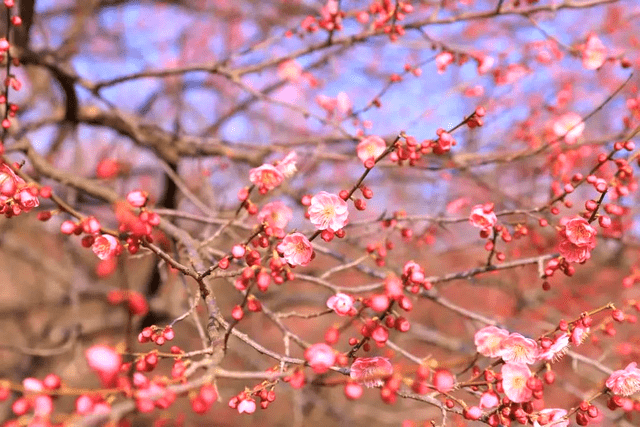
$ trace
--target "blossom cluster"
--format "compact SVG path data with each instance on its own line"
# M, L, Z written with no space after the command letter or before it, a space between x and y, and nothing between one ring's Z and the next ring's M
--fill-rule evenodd
M40 192L36 186L27 183L20 177L19 177L9 165L0 161L0 213L3 214L8 218L18 215L23 212L28 212L32 209L39 206L39 201L38 196Z

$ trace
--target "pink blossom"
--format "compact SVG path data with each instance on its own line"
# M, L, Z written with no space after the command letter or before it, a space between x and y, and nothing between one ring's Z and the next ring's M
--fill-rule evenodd
M606 386L616 395L628 396L637 392L640 391L640 369L637 368L637 362L632 362L623 370L614 371L606 381Z
M24 391L36 393L41 392L45 389L43 382L40 380L32 377L28 377L23 380L22 384L23 384Z
M602 42L596 34L590 33L587 39L586 45L584 46L582 59L583 65L586 69L594 70L600 68L606 60L607 50Z
M17 176L13 170L6 164L2 163L0 166L0 195L8 197L13 197L19 185L24 184L24 180Z
M356 358L350 369L350 377L354 380L363 384L367 387L376 387L384 385L384 379L392 375L393 373L393 367L389 359L382 357L372 357L368 358Z
M343 91L339 92L336 98L337 107L338 111L344 114L348 113L352 108L352 104L347 94Z
M116 238L110 235L106 234L102 234L96 238L92 246L93 251L101 260L105 260L113 258L116 254L118 246L118 242Z
M568 351L569 341L570 338L568 334L562 334L554 340L553 344L546 350L542 351L538 354L538 360L552 361L556 361L559 359Z
M386 148L386 144L384 140L380 137L376 135L370 135L362 140L357 147L357 155L360 160L364 163L368 160L375 160L384 152Z
M326 303L327 307L335 311L339 316L355 315L356 310L353 306L354 300L352 296L342 293L337 293L329 298Z
M497 221L497 217L493 211L493 206L491 205L491 209L487 209L488 206L480 204L474 206L471 211L470 217L469 219L472 225L483 230L487 230L492 228L496 225Z
M284 230L293 216L292 210L283 203L278 201L265 204L258 214L257 218L261 223L265 223L270 227L276 230Z
M237 409L238 413L242 414L243 413L251 414L255 412L256 408L256 404L254 400L252 399L245 399L238 403Z
M259 191L264 194L280 185L284 179L283 173L274 166L270 164L263 164L262 166L250 170L249 177L250 181L259 188Z
M53 402L51 396L47 395L39 395L34 398L33 402L34 414L37 417L42 416L46 416L50 415L53 411L54 407L53 406Z
M566 222L564 230L564 234L569 241L574 244L580 246L587 246L592 250L596 245L595 237L597 233L597 230L589 224L587 220L581 217L576 217Z
M547 415L549 422L544 426L557 427L569 427L570 422L569 419L562 419L567 416L567 411L563 409L557 408L550 408L548 409L544 409L539 412L539 415ZM540 427L540 425L536 419L533 425L536 427Z
M411 261L406 262L403 268L403 276L410 281L414 283L419 284L423 283L425 279L425 273L423 268L413 260L409 260Z
M328 345L324 343L318 343L310 346L304 353L305 358L314 371L319 374L327 372L331 366L335 363L336 355L333 349Z
M529 73L530 71L528 68L520 64L513 63L508 65L506 69L502 70L498 70L494 71L494 78L497 85L501 85L512 84L519 80Z
M138 207L138 208L142 207L146 204L148 196L146 192L138 190L137 191L133 191L127 194L126 198L129 203L134 207Z
M437 391L441 393L447 393L453 389L455 385L455 378L451 372L445 369L438 369L434 374L433 379L433 383Z
M303 234L296 232L287 235L277 247L277 250L282 253L287 262L292 265L307 265L311 260L313 256L313 247L307 238Z
M332 115L337 107L337 100L333 98L331 98L325 95L319 95L316 97L316 101L320 107L324 109L327 113L328 115Z
M477 67L478 74L484 74L491 70L494 64L495 60L492 56L486 55L482 55L478 60L478 69Z
M574 244L567 240L564 240L559 243L558 250L563 257L567 262L576 262L580 263L585 261L590 258L590 249L586 246L579 246Z
M436 56L435 60L437 68L437 70L439 74L443 74L445 71L448 65L452 63L454 59L452 53L448 52L442 52L437 55Z
M574 112L570 112L565 114L564 114L554 121L553 126L553 131L557 137L564 137L566 143L571 144L575 143L582 134L585 128L585 124L580 115Z
M330 230L334 232L339 230L346 225L348 217L348 206L346 202L337 195L322 191L313 196L308 211L312 223L318 230Z
M571 343L577 346L583 343L587 336L590 331L590 328L580 325L578 325L572 330L570 338Z
M33 208L39 206L39 199L32 194L32 190L28 187L23 187L18 193L15 197L16 200L24 212L29 212Z
M481 396L479 405L481 409L487 409L495 407L500 403L500 399L496 392L490 390L485 392Z
M502 384L505 394L512 402L521 403L530 400L532 396L532 390L527 387L527 382L531 376L531 373L529 369L525 364L511 363L507 363L502 366L501 372L502 376Z
M569 262L583 262L590 258L590 252L596 245L596 237L597 232L583 217L576 217L565 222L564 228L560 231L560 235L563 239L559 244L558 249L561 255Z
M498 357L500 353L501 344L509 335L509 331L493 326L487 326L477 331L474 336L474 341L478 352L484 356L489 357Z
M293 59L289 59L280 63L278 67L278 74L280 78L294 82L298 81L302 75L303 68L298 62Z
M105 386L110 386L114 384L121 365L121 356L116 351L109 347L102 345L96 345L86 350L85 354L89 367L95 371L96 371Z
M525 337L517 333L512 333L501 342L498 354L506 363L521 364L532 364L537 360L538 348L536 341Z
M295 151L291 151L281 160L276 164L276 169L283 174L285 178L289 178L294 175L297 170L297 154Z

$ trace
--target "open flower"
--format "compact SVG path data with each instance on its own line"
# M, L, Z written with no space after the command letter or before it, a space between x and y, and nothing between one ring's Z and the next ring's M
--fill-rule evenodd
M276 163L276 169L282 173L286 179L295 174L297 170L297 153L294 151L290 151L285 157L285 158L280 161Z
M258 214L257 218L261 223L265 223L270 227L277 231L280 230L284 230L292 218L293 211L283 203L278 201L265 204Z
M303 234L296 232L297 233L292 233L284 237L283 241L277 246L277 250L282 253L287 262L292 265L306 265L311 261L313 254L313 247L307 238Z
M531 364L536 361L538 352L537 342L532 339L526 338L520 334L516 333L512 333L501 342L498 354L506 363L523 364Z
M561 238L563 238L558 247L560 254L569 262L583 262L590 258L590 252L596 245L596 237L597 231L589 224L587 220L581 217L576 217L567 221L560 233Z
M532 390L527 387L527 382L531 376L531 373L529 369L525 364L513 363L507 363L502 366L501 372L502 376L502 384L505 394L512 402L521 403L530 400L532 396Z
M348 217L348 206L346 202L337 195L322 191L312 197L310 206L308 210L311 222L318 230L330 230L334 232L339 230L346 225Z
M101 260L105 260L113 258L116 254L118 246L118 242L116 238L110 235L104 234L96 238L92 246L93 251Z
M553 343L547 350L541 351L538 355L538 360L552 361L556 361L560 359L568 350L569 344L569 335L565 333L556 338Z
M452 63L454 61L454 57L452 53L448 52L445 51L438 54L435 59L436 64L437 68L437 72L440 74L444 73L448 65Z
M15 196L16 201L17 201L21 208L24 212L28 212L32 209L39 206L39 199L32 193L36 192L31 188L27 187L23 187Z
M376 387L384 384L384 379L392 375L393 373L393 367L389 359L382 357L372 357L368 358L357 358L353 363L350 370L350 377L356 381L360 382L367 387Z
M329 298L326 303L327 307L335 311L339 316L355 315L354 300L352 296L342 293L337 293Z
M509 335L509 331L493 326L487 326L477 331L474 336L474 342L477 348L477 351L484 356L489 357L498 357L500 353L501 344Z
M264 194L280 185L284 179L284 174L274 166L270 164L263 164L262 166L250 170L249 177L250 181L259 188L259 191Z
M586 69L595 70L602 66L606 60L607 50L602 41L598 38L596 34L591 33L588 37L582 53L583 55L582 59L583 65Z
M587 220L581 217L575 217L566 222L564 230L564 234L570 242L578 246L587 246L591 249L595 247L596 243L595 237L597 233L597 230L589 224Z
M376 135L370 135L362 140L357 147L357 155L360 160L364 163L368 160L375 160L384 152L386 148L386 144L384 140L380 137Z
M324 343L318 343L310 346L304 353L305 358L314 371L319 374L327 372L331 366L335 363L336 355L333 349L328 345Z
M574 144L582 134L585 128L585 124L580 115L574 112L570 112L565 114L564 114L554 121L553 126L553 132L558 137L564 137L565 142L569 144Z
M497 221L497 217L493 211L493 205L491 204L486 205L478 204L473 207L470 215L469 219L472 225L483 230L488 230L492 228L496 225Z
M637 368L637 362L632 362L623 370L614 371L606 381L606 386L616 395L628 396L640 391L640 369Z

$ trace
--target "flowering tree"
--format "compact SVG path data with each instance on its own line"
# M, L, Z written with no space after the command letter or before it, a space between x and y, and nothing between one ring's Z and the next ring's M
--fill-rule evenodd
M0 331L0 417L4 426L257 425L476 425L503 426L636 425L640 420L640 338L636 324L640 298L637 135L640 131L640 97L634 69L640 67L636 3L611 0L279 1L169 0L164 2L4 0L0 48L5 84L1 92L0 225Z

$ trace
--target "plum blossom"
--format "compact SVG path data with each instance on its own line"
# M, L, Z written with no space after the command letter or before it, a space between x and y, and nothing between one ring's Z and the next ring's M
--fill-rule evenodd
M538 354L538 360L552 361L556 361L562 357L568 350L570 337L568 334L562 334L555 339L551 346Z
M564 114L554 121L553 126L553 132L558 138L564 137L565 142L568 144L574 144L582 134L585 128L585 124L580 115L574 112L570 112L565 114Z
M352 107L352 105L351 101L348 96L345 92L341 91L342 92L339 92L336 98L336 106L339 112L345 114L351 111Z
M590 258L590 252L596 245L596 238L597 230L590 225L587 220L581 217L576 217L567 221L560 232L560 236L564 238L560 243L558 248L561 255L569 262L583 262Z
M292 82L297 82L302 75L303 70L301 65L297 61L293 59L289 59L280 63L278 67L278 76L283 79L288 80Z
M357 147L357 155L360 160L364 163L370 160L375 160L384 152L386 148L386 144L384 140L380 137L376 135L370 135L362 140Z
M100 345L96 345L86 350L85 354L89 367L97 373L105 386L109 386L114 384L121 365L121 356L114 350L108 346Z
M403 277L413 283L418 284L422 284L425 279L425 272L423 268L413 260L409 260L411 261L407 261L403 267Z
M509 331L493 326L487 326L477 331L474 336L474 341L478 352L484 356L489 357L498 357L500 354L501 343L509 336Z
M571 343L577 346L583 343L591 329L582 325L578 325L572 330L570 338Z
M437 72L440 74L444 73L448 65L452 63L454 61L454 57L452 53L448 52L442 52L437 55L436 56L435 60L437 68Z
M392 375L393 373L393 367L389 359L382 357L371 357L369 358L356 358L356 359L351 366L350 372L350 376L352 379L361 383L367 387L376 387L384 385L384 379Z
M137 190L128 193L126 197L127 201L134 207L139 207L137 208L143 207L146 203L148 198L148 194L143 191Z
M586 245L591 247L595 247L595 237L597 233L597 230L589 224L587 220L581 217L576 217L566 222L564 232L565 235L569 241L574 244L580 246Z
M289 178L294 175L297 170L297 154L295 151L291 151L281 160L276 163L276 169L282 173L285 178Z
M637 368L637 362L632 362L623 370L614 371L606 381L606 386L616 395L628 396L640 391L640 369Z
M311 198L311 203L308 210L312 224L319 230L329 230L335 232L341 229L346 225L348 217L348 205L343 199L336 195L322 191Z
M563 409L557 408L550 408L548 409L544 409L539 412L540 416L546 415L549 421L546 425L556 427L569 427L570 421L569 419L562 419L567 416L567 411ZM540 427L540 425L536 419L533 424L536 427Z
M582 61L583 65L586 69L593 70L600 68L606 60L607 50L602 42L595 33L591 33L588 37L582 53Z
M313 256L313 247L307 238L303 234L296 232L287 235L277 247L277 250L281 252L288 263L292 265L307 265L311 260Z
M527 387L527 382L532 375L530 370L525 364L513 363L507 363L502 366L501 372L502 376L502 384L505 394L512 402L521 403L530 400L532 396L532 390Z
M532 339L526 338L520 334L516 333L512 333L501 342L498 354L506 363L521 364L532 364L537 360L538 348L537 343Z
M19 185L23 184L24 180L16 175L14 171L6 164L2 163L0 166L0 195L7 197L12 197L15 193Z
M245 413L250 414L254 413L256 409L256 405L255 400L248 398L247 398L238 403L237 410L239 414Z
M28 212L32 209L39 206L39 200L34 193L35 187L24 187L15 195L15 199L18 203L21 208L23 212Z
M493 204L478 204L473 207L470 215L469 219L472 225L483 230L488 230L492 228L496 225L497 221L497 217L493 211Z
M118 242L116 238L110 235L103 234L96 238L92 246L93 251L101 260L105 260L113 258L116 254L118 246Z
M335 311L335 313L341 316L354 315L356 314L356 310L353 306L354 300L352 296L342 293L337 293L329 298L326 303L327 307Z
M293 216L292 210L280 201L275 201L264 205L258 214L257 218L261 223L265 223L270 227L277 231L280 230L284 230Z
M490 71L493 66L495 62L495 60L492 56L486 55L482 55L482 56L478 58L478 65L477 70L478 74L484 74Z
M441 393L447 393L455 388L455 378L451 372L445 369L438 369L434 374L433 379L433 383L437 391Z
M249 177L250 181L259 188L259 191L263 194L279 186L284 180L284 174L274 166L270 164L263 164L261 167L250 169Z
M481 409L489 409L498 406L500 402L500 398L492 389L483 393L480 399L479 405Z
M328 345L324 343L318 343L310 346L304 353L305 358L316 374L321 374L327 372L331 366L335 363L336 355L333 349Z

